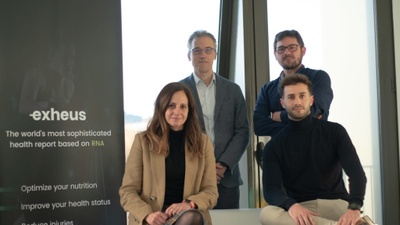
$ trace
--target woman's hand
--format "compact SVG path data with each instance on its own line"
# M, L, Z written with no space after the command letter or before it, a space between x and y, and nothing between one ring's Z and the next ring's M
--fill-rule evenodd
M167 214L163 213L160 211L152 213L150 213L145 219L145 221L150 225L161 225L165 223L168 220L169 216Z
M166 209L165 214L169 216L170 217L174 216L174 215L186 210L191 209L190 204L185 202L181 202L183 203L175 203L171 205Z

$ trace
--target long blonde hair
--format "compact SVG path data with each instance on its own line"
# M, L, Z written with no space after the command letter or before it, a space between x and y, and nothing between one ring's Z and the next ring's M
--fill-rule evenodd
M184 124L185 140L185 144L192 156L197 155L201 158L203 154L202 150L204 145L202 137L203 132L199 123L193 96L188 88L185 84L178 82L173 82L166 85L160 92L155 102L155 107L153 116L149 123L145 132L145 137L149 144L150 150L168 157L169 151L169 126L165 118L165 113L173 95L174 94L179 91L184 91L188 99L188 105L189 109L187 119Z

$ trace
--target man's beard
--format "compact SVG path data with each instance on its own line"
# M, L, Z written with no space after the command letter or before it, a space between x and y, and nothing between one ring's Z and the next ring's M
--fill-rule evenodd
M297 114L293 112L295 110L291 111L293 110L286 110L289 117L293 120L298 121L302 120L308 116L311 112L311 109L310 109L306 111L302 114Z
M299 57L301 58L297 61L294 61L290 64L288 64L284 62L285 58L283 59L282 68L286 70L290 70L295 69L301 65L302 63L302 57ZM288 57L290 57L289 55Z

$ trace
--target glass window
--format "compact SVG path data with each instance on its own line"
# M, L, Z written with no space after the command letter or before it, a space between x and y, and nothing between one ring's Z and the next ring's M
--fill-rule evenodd
M164 1L166 0L144 1L121 0L122 26L124 95L126 156L128 155L135 133L146 128L149 118L153 115L154 102L161 88L169 82L178 81L191 74L193 70L192 66L187 57L187 40L194 31L200 29L209 31L218 39L219 18L220 2L215 0L198 0L194 1L178 0Z

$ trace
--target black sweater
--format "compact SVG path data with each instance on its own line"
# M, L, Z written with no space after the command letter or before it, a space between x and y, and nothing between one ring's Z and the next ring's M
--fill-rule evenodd
M185 173L185 134L184 130L180 131L169 130L169 155L165 158L166 174L166 189L164 202L164 206L168 206L174 203L178 203L182 202L183 198L184 181Z
M295 203L311 200L320 199L342 199L362 205L364 199L366 184L366 177L353 144L345 128L341 124L316 119L309 116L301 121L292 121L275 137L268 142L263 153L263 185L264 197L268 204L278 206L287 210ZM350 193L348 193L343 180L343 174L342 169L349 178L349 186ZM282 191L282 183L286 192Z

